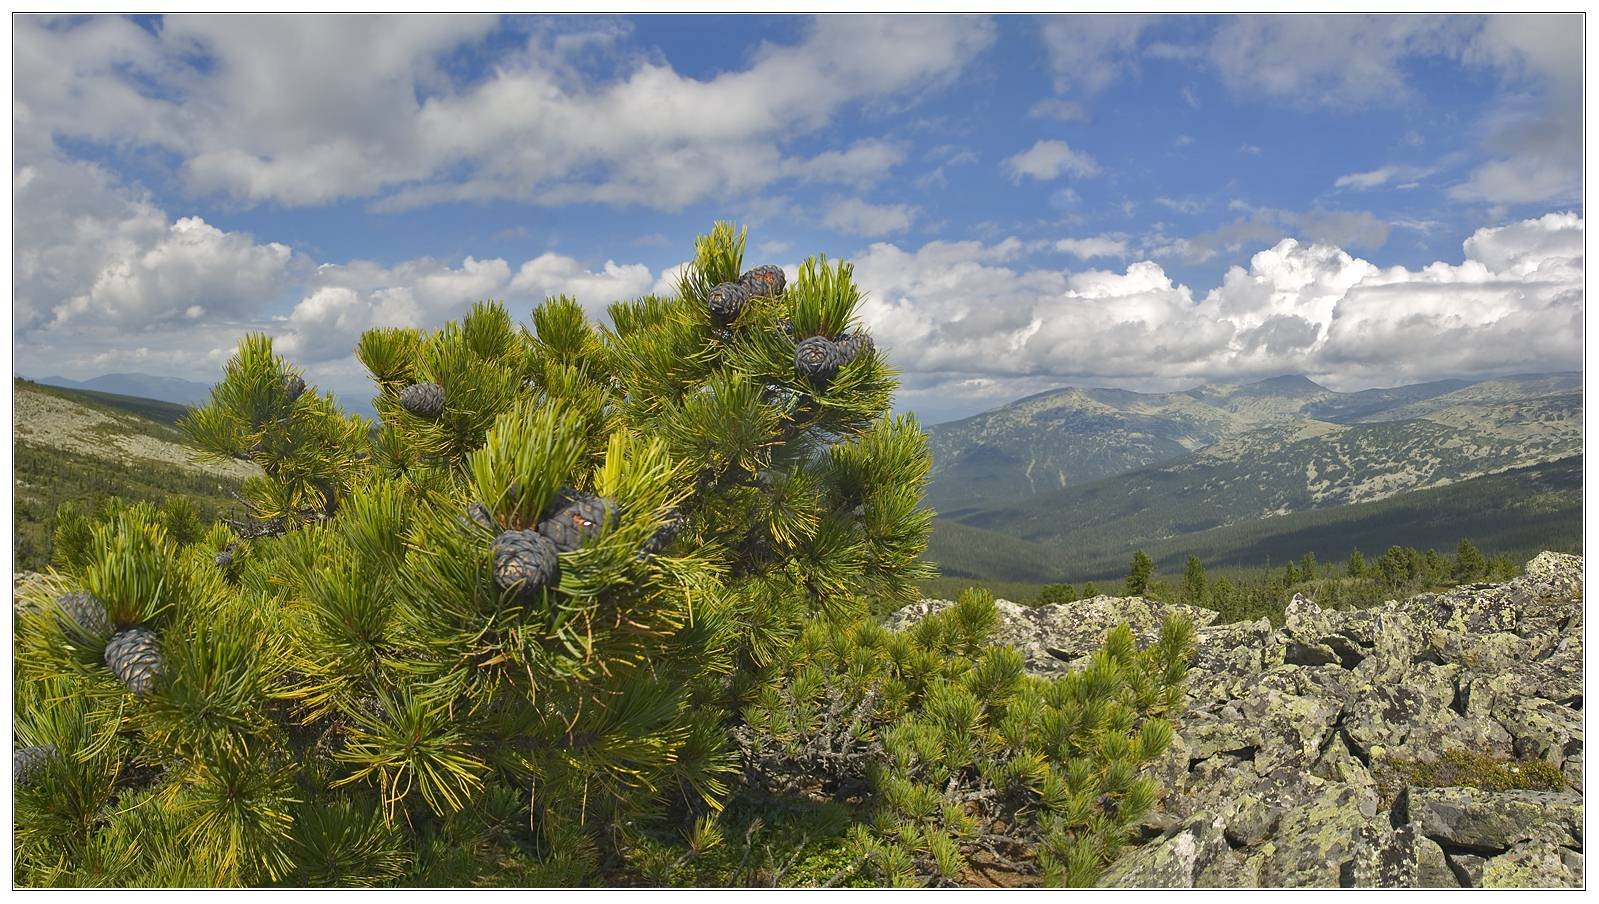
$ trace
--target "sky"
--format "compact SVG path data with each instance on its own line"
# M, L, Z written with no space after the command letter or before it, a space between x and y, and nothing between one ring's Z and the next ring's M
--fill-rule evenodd
M670 290L698 235L723 218L749 227L747 262L796 267L814 253L850 260L867 298L860 316L904 381L896 405L934 424L1064 384L1163 391L1301 372L1336 390L1582 367L1582 18L1564 14L1488 16L453 16L13 17L13 366L16 374L82 379L125 370L214 382L242 334L262 331L317 384L354 400L372 391L352 352L361 331L377 326L436 328L484 298L502 299L519 320L547 295L572 294L597 318L611 301Z

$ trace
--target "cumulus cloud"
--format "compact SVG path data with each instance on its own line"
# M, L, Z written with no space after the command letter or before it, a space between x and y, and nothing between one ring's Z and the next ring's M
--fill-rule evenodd
M675 273L654 274L644 264L621 264L608 260L593 269L574 258L551 252L529 260L513 271L507 260L465 258L458 266L426 257L390 267L364 261L319 267L310 289L273 331L282 337L282 350L298 359L311 362L327 362L350 354L363 330L379 326L434 328L465 313L475 302L496 298L508 304L517 318L548 297L563 295L577 299L593 317L602 317L610 302L641 296L666 284L675 292Z
M1028 149L1005 160L1002 165L1008 177L1015 183L1027 178L1043 181L1053 180L1065 174L1081 177L1091 177L1099 172L1099 165L1089 154L1072 149L1066 142L1057 140L1039 140Z
M548 296L565 295L578 299L595 317L613 302L645 295L656 281L649 268L641 264L621 264L608 260L596 270L585 269L576 259L552 253L546 253L523 264L510 284L511 291L522 296L541 300Z
M1580 366L1583 269L1583 220L1569 212L1478 231L1464 243L1461 263L1438 262L1419 269L1382 268L1337 246L1284 239L1226 272L1221 284L1199 297L1151 261L1135 261L1123 269L1074 271L1016 268L1021 243L931 242L912 252L887 243L872 245L856 259L857 277L870 294L863 314L880 342L907 373L907 401L948 405L959 397L984 406L1068 382L1169 389L1206 381L1252 379L1295 371L1347 390L1453 376L1557 369Z
M281 297L304 264L286 244L260 241L245 233L224 231L196 216L172 220L142 192L121 185L106 169L52 155L18 167L12 188L16 223L12 328L21 336L47 328L84 337L101 330L126 340L130 334L170 329L173 323L234 322L250 318Z
M18 168L13 197L19 223L14 264L13 322L17 371L34 375L144 369L201 379L215 379L243 332L258 331L277 337L279 350L335 382L331 387L342 392L364 392L365 376L345 366L361 332L376 326L436 327L483 299L503 299L520 315L549 295L577 297L595 317L613 300L639 296L659 287L675 292L675 273L656 273L641 263L591 262L548 252L514 266L504 259L467 257L455 263L423 257L390 265L360 260L318 266L283 244L221 229L198 217L171 218L139 191L119 183L102 168L53 156Z
M919 214L919 209L912 205L900 204L874 204L855 198L836 199L829 207L823 218L823 223L828 227L848 234L873 237L903 232L909 229Z
M514 198L540 204L596 202L678 209L700 200L733 196L784 178L866 184L897 163L902 152L881 140L793 155L784 146L795 137L817 133L850 104L916 95L950 83L995 37L988 20L945 16L817 17L793 44L760 44L745 67L702 78L684 75L655 57L606 53L614 33L563 33L558 26L534 26L524 46L496 56L496 66L482 78L461 84L445 63L452 51L479 45L498 23L497 17L183 16L148 30L125 20L93 19L80 23L19 16L15 32L18 132L161 150L180 157L182 178L190 191L242 200L306 206L355 196L389 210L444 201ZM596 52L612 72L600 75L583 66ZM348 65L352 47L367 48L358 67Z
M147 330L181 317L193 320L209 314L245 314L273 298L285 282L292 251L280 242L258 245L249 235L222 232L196 216L173 222L165 236L138 254L107 263L87 290L56 306L54 324L60 327L89 316L97 323Z

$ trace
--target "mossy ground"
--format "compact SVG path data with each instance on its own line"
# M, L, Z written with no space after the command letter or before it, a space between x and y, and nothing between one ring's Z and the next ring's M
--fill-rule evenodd
M1403 787L1467 787L1497 791L1519 790L1558 791L1565 788L1565 778L1556 766L1542 759L1510 759L1459 749L1446 751L1438 760L1426 761L1386 760L1376 763L1374 770L1380 796L1389 805Z

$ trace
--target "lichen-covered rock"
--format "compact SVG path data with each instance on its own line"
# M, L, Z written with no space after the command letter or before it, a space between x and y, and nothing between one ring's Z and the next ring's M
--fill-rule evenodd
M1155 887L1358 886L1387 887L1580 886L1582 879L1581 805L1583 749L1582 560L1547 552L1528 563L1525 575L1501 584L1472 584L1353 611L1325 609L1304 596L1289 602L1281 630L1267 621L1215 625L1216 613L1137 598L1103 597L1033 608L1000 601L997 641L1020 649L1030 673L1056 676L1082 665L1114 625L1128 622L1142 645L1153 639L1166 616L1181 612L1197 626L1185 709L1175 717L1173 743L1150 769L1165 795L1144 823L1144 841L1111 864L1102 885ZM927 600L892 615L890 625L900 630L949 603ZM1457 768L1449 758L1467 752L1490 766L1491 776ZM1493 790L1507 787L1548 788L1565 781L1564 791ZM1484 785L1428 787L1448 780Z
M1504 851L1519 843L1535 840L1549 840L1561 844L1580 845L1582 836L1582 799L1580 795L1559 792L1515 791L1493 791L1463 787L1411 788L1408 805L1409 815L1422 834L1447 846L1485 851Z
M1450 866L1443 850L1435 841L1425 837L1417 837L1413 841L1416 867L1416 888L1459 888L1461 884Z
M1519 844L1504 854L1489 859L1482 865L1481 888L1559 888L1580 887L1580 875L1574 875L1562 856L1563 848L1551 842L1539 841Z
M1145 846L1122 858L1103 875L1100 883L1102 887L1176 888L1195 888L1196 879L1211 863L1230 849L1219 820L1198 818L1186 823L1167 837Z

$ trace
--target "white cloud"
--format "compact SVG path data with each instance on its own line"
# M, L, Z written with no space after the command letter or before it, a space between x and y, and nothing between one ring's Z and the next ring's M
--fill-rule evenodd
M1468 17L1396 15L1254 15L1227 17L1213 36L1207 53L1226 87L1242 96L1263 96L1341 108L1349 108L1376 103L1397 105L1414 95L1402 65L1411 56L1459 55L1477 24Z
M1091 177L1099 172L1099 165L1089 154L1072 149L1066 142L1057 140L1039 140L1028 149L1009 158L1003 162L1003 168L1010 179L1019 183L1024 177L1046 182L1067 174L1082 177Z
M1263 96L1290 103L1348 109L1415 103L1420 94L1406 70L1418 60L1445 59L1489 69L1499 76L1503 89L1476 126L1486 159L1449 191L1454 200L1495 204L1568 203L1578 200L1581 184L1582 110L1582 21L1579 14L1515 14L1486 16L1341 15L1243 16L1228 18L1212 37L1207 53L1225 85L1240 97ZM1393 180L1414 181L1414 176L1388 174L1380 169L1346 176L1348 188L1367 188ZM1412 129L1405 139L1414 146L1424 142L1421 133Z
M1082 121L1088 118L1087 114L1083 107L1077 103L1058 98L1048 98L1035 102L1029 109L1029 116L1033 118L1044 118L1065 121Z
M1112 257L1121 258L1127 256L1128 250L1125 238L1107 235L1101 235L1075 239L1069 238L1058 240L1054 245L1055 249L1084 260L1100 257Z
M701 79L682 74L655 57L613 55L614 77L601 79L574 61L573 54L607 49L616 36L603 30L579 36L536 24L524 47L498 55L488 76L463 85L442 63L449 52L481 42L498 21L495 17L168 16L159 29L146 30L124 20L94 19L78 24L21 16L15 24L17 130L28 134L77 138L128 147L155 147L178 156L187 188L251 203L320 204L343 198L373 198L383 210L451 200L517 199L540 204L594 202L678 209L703 199L730 197L787 177L866 184L897 163L899 151L884 141L790 156L782 146L797 136L814 134L850 105L919 95L949 84L995 37L987 19L945 16L817 17L793 45L760 44L744 66ZM358 66L350 65L350 48L363 48Z
M249 235L222 232L196 216L173 222L166 235L141 252L106 263L87 290L71 297L55 308L54 326L65 326L82 319L123 328L150 330L178 318L196 319L203 315L237 315L250 313L272 300L285 283L292 251L278 242L259 246Z
M547 297L564 294L577 299L596 317L612 302L634 298L646 294L656 281L649 268L641 264L621 264L608 260L597 270L587 270L575 259L550 252L524 263L510 283L510 291L540 301Z
M19 337L50 328L84 336L102 330L126 340L130 334L170 329L173 321L237 322L253 316L279 299L302 264L285 244L257 242L250 234L223 231L196 216L172 220L141 192L121 185L105 170L93 164L68 161L52 154L18 167L13 184L15 228L13 327Z
M1227 272L1220 285L1198 298L1151 261L1132 262L1123 270L1066 271L1010 267L1022 245L1014 239L999 244L931 242L914 251L877 243L856 258L856 275L869 294L863 315L896 364L907 372L907 400L964 397L987 404L1063 383L1097 383L1168 389L1205 381L1247 379L1297 371L1348 389L1446 377L1577 367L1581 360L1583 222L1575 213L1554 215L1479 231L1464 243L1464 260L1457 264L1439 262L1416 270L1380 267L1335 246L1284 239Z
M795 162L790 169L795 175L808 180L849 184L863 188L874 184L905 159L906 153L904 144L876 139L865 139L842 151L825 151L806 160Z
M1491 16L1466 53L1466 60L1495 67L1512 90L1485 119L1484 147L1490 157L1449 193L1458 200L1505 204L1576 201L1580 198L1582 169L1583 84L1582 19L1576 14L1540 15Z
M903 204L874 204L854 198L846 198L833 201L823 217L823 223L830 228L849 234L873 237L903 232L909 229L919 215L919 207Z
M1122 74L1136 65L1136 48L1141 34L1157 20L1151 16L1119 14L1115 15L1053 15L1044 17L1040 33L1048 53L1057 94L1078 91L1090 95L1100 92Z
M1437 167L1422 167L1394 164L1384 166L1370 171L1351 173L1338 177L1333 184L1335 188L1361 191L1368 190L1392 183L1397 183L1396 188L1416 187L1421 179L1430 175L1437 171Z

